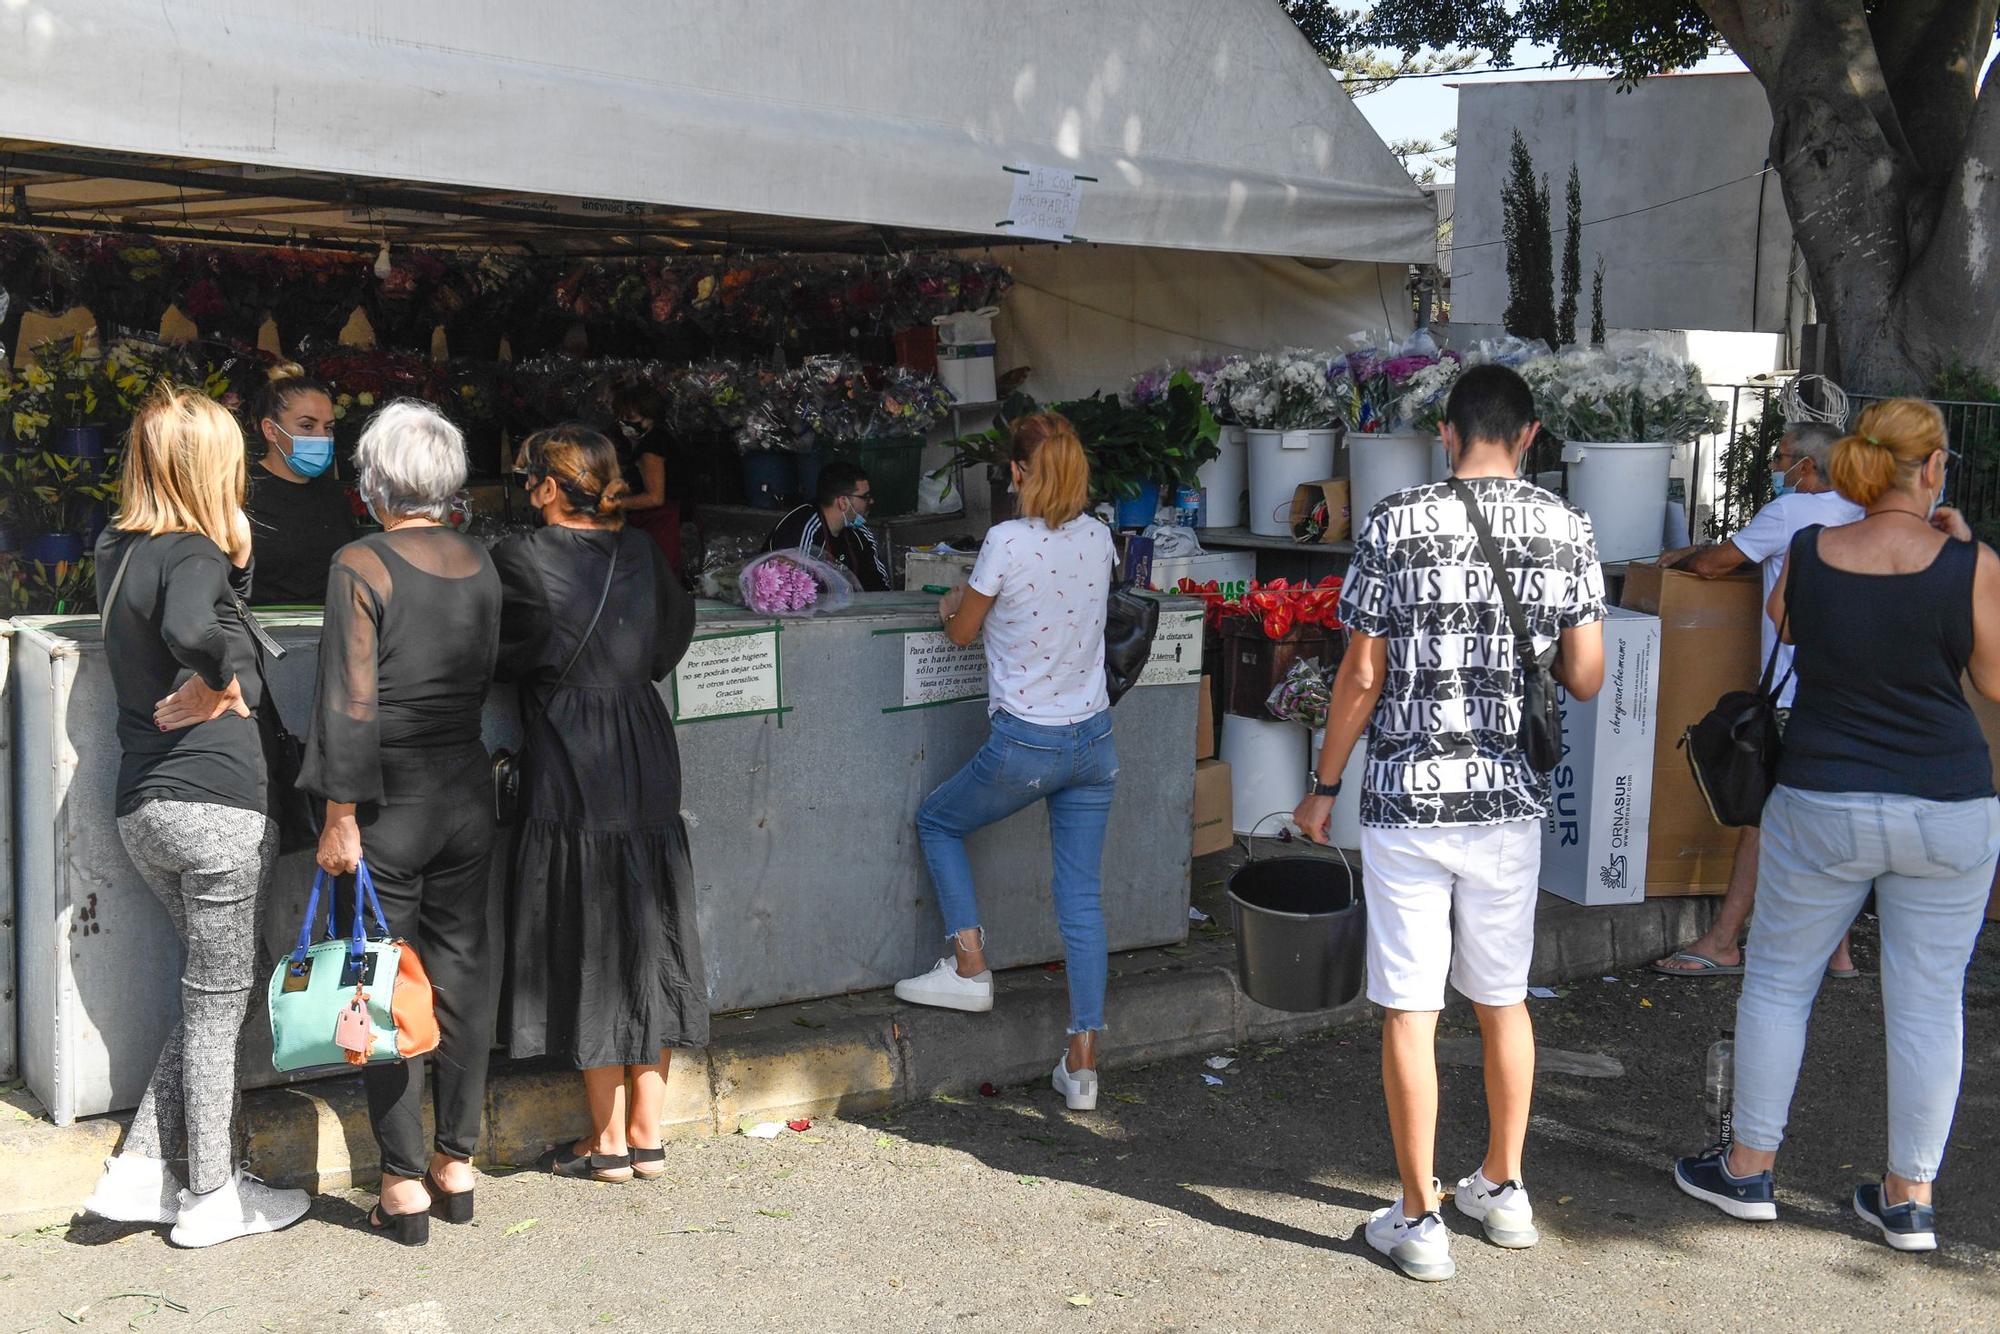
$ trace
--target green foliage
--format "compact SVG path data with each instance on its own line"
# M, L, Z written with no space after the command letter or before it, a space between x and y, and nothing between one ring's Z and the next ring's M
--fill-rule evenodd
M0 457L0 517L20 536L81 533L96 503L114 501L119 493L115 460L84 459L39 450Z
M1740 422L1720 458L1718 503L1708 519L1708 540L1717 542L1727 539L1773 498L1770 463L1785 433L1785 421L1775 393L1765 395L1757 418Z
M1557 64L1603 66L1627 82L1695 64L1720 43L1720 35L1702 7L1691 0L1378 0L1367 12L1340 11L1338 19L1293 12L1332 9L1294 1L1284 7L1318 49L1326 41L1339 51L1364 45L1400 51L1411 57L1424 50L1453 49L1477 52L1496 65L1510 65L1517 42L1551 47Z
M1513 131L1509 173L1502 191L1504 241L1510 300L1503 317L1505 329L1521 337L1542 340L1553 348L1560 345L1554 299L1554 272L1549 194L1546 177L1537 179L1533 159L1519 130Z
M1605 343L1607 334L1604 317L1603 296L1605 265L1604 259L1600 256L1595 267L1592 284L1590 338L1592 345L1601 346Z
M1559 344L1566 347L1576 341L1576 321L1581 280L1580 244L1581 218L1581 191L1579 170L1573 161L1567 184L1566 203L1566 228L1561 275L1561 299L1556 316Z
M7 566L5 586L9 615L58 615L88 613L96 610L95 566L93 558L86 556L74 562L60 562L50 565L14 558Z

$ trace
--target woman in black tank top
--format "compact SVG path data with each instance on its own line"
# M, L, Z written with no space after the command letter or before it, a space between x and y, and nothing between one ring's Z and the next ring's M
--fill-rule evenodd
M1839 529L1808 528L1797 536L1767 610L1796 650L1797 690L1774 791L1763 813L1756 915L1746 947L1744 986L1737 1015L1734 1146L1679 1160L1675 1178L1682 1189L1738 1218L1775 1218L1771 1171L1783 1133L1823 964L1872 887L1880 916L1887 1059L1888 1163L1883 1179L1857 1189L1852 1207L1897 1250L1936 1248L1932 1192L1957 1100L1962 1065L1964 977L1994 879L2000 824L1988 748L1960 683L1967 674L1984 695L2000 699L2000 557L1974 539L1962 515L1939 505L1951 456L1941 415L1930 403L1905 399L1872 405L1835 449L1830 470L1838 490L1868 511L1864 519Z

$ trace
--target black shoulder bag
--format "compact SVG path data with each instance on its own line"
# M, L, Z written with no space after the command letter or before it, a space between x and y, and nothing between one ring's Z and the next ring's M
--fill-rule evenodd
M1786 611L1755 690L1726 692L1711 711L1685 730L1679 744L1686 752L1694 780L1714 819L1723 827L1758 827L1764 805L1775 786L1782 745L1777 702L1794 673L1789 666L1783 678L1773 680L1797 585L1795 579L1788 591ZM1798 571L1796 537L1787 561L1789 571ZM1818 532L1817 525L1798 536Z
M1104 662L1107 692L1113 706L1137 683L1149 659L1158 623L1158 602L1137 592L1131 580L1115 583L1109 594L1106 613Z
M522 783L521 760L534 725L524 707L522 719L522 751L500 749L494 753L491 765L494 817L497 824L510 825L518 816ZM608 601L617 566L618 546L614 540L605 582L595 611L585 631L550 690L551 697L561 688L576 665L595 632Z
M1553 667L1559 651L1559 643L1538 654L1522 605L1474 494L1460 479L1452 478L1450 484L1464 506L1482 554L1494 576L1514 640L1516 658L1522 674L1522 711L1517 736L1532 768L1545 774L1557 766L1563 754L1561 718Z

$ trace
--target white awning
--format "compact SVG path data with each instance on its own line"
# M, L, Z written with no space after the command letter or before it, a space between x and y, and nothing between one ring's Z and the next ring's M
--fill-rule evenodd
M474 0L101 0L89 5L0 0L0 165L34 217L89 225L332 237L507 241L549 232L624 243L888 246L1005 240L1012 165L1062 166L1088 176L1076 235L1105 244L1400 263L1434 258L1433 208L1272 0L753 0L586 0L534 5Z

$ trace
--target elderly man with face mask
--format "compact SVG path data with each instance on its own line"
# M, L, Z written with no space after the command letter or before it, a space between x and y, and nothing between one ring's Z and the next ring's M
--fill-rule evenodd
M1771 461L1775 498L1730 539L1721 543L1666 552L1659 564L1713 579L1755 561L1761 568L1764 606L1782 573L1793 535L1812 525L1841 526L1863 518L1864 510L1837 492L1828 475L1829 460L1842 432L1818 421L1790 424ZM1709 932L1653 966L1656 972L1680 976L1735 976L1744 972L1740 941L1754 904L1760 843L1759 830L1743 829L1724 901ZM1781 645L1773 679L1786 681L1778 701L1782 718L1792 705L1791 647ZM1829 962L1829 974L1843 979L1857 976L1845 937ZM1769 659L1779 631L1765 614L1761 634L1763 658Z

